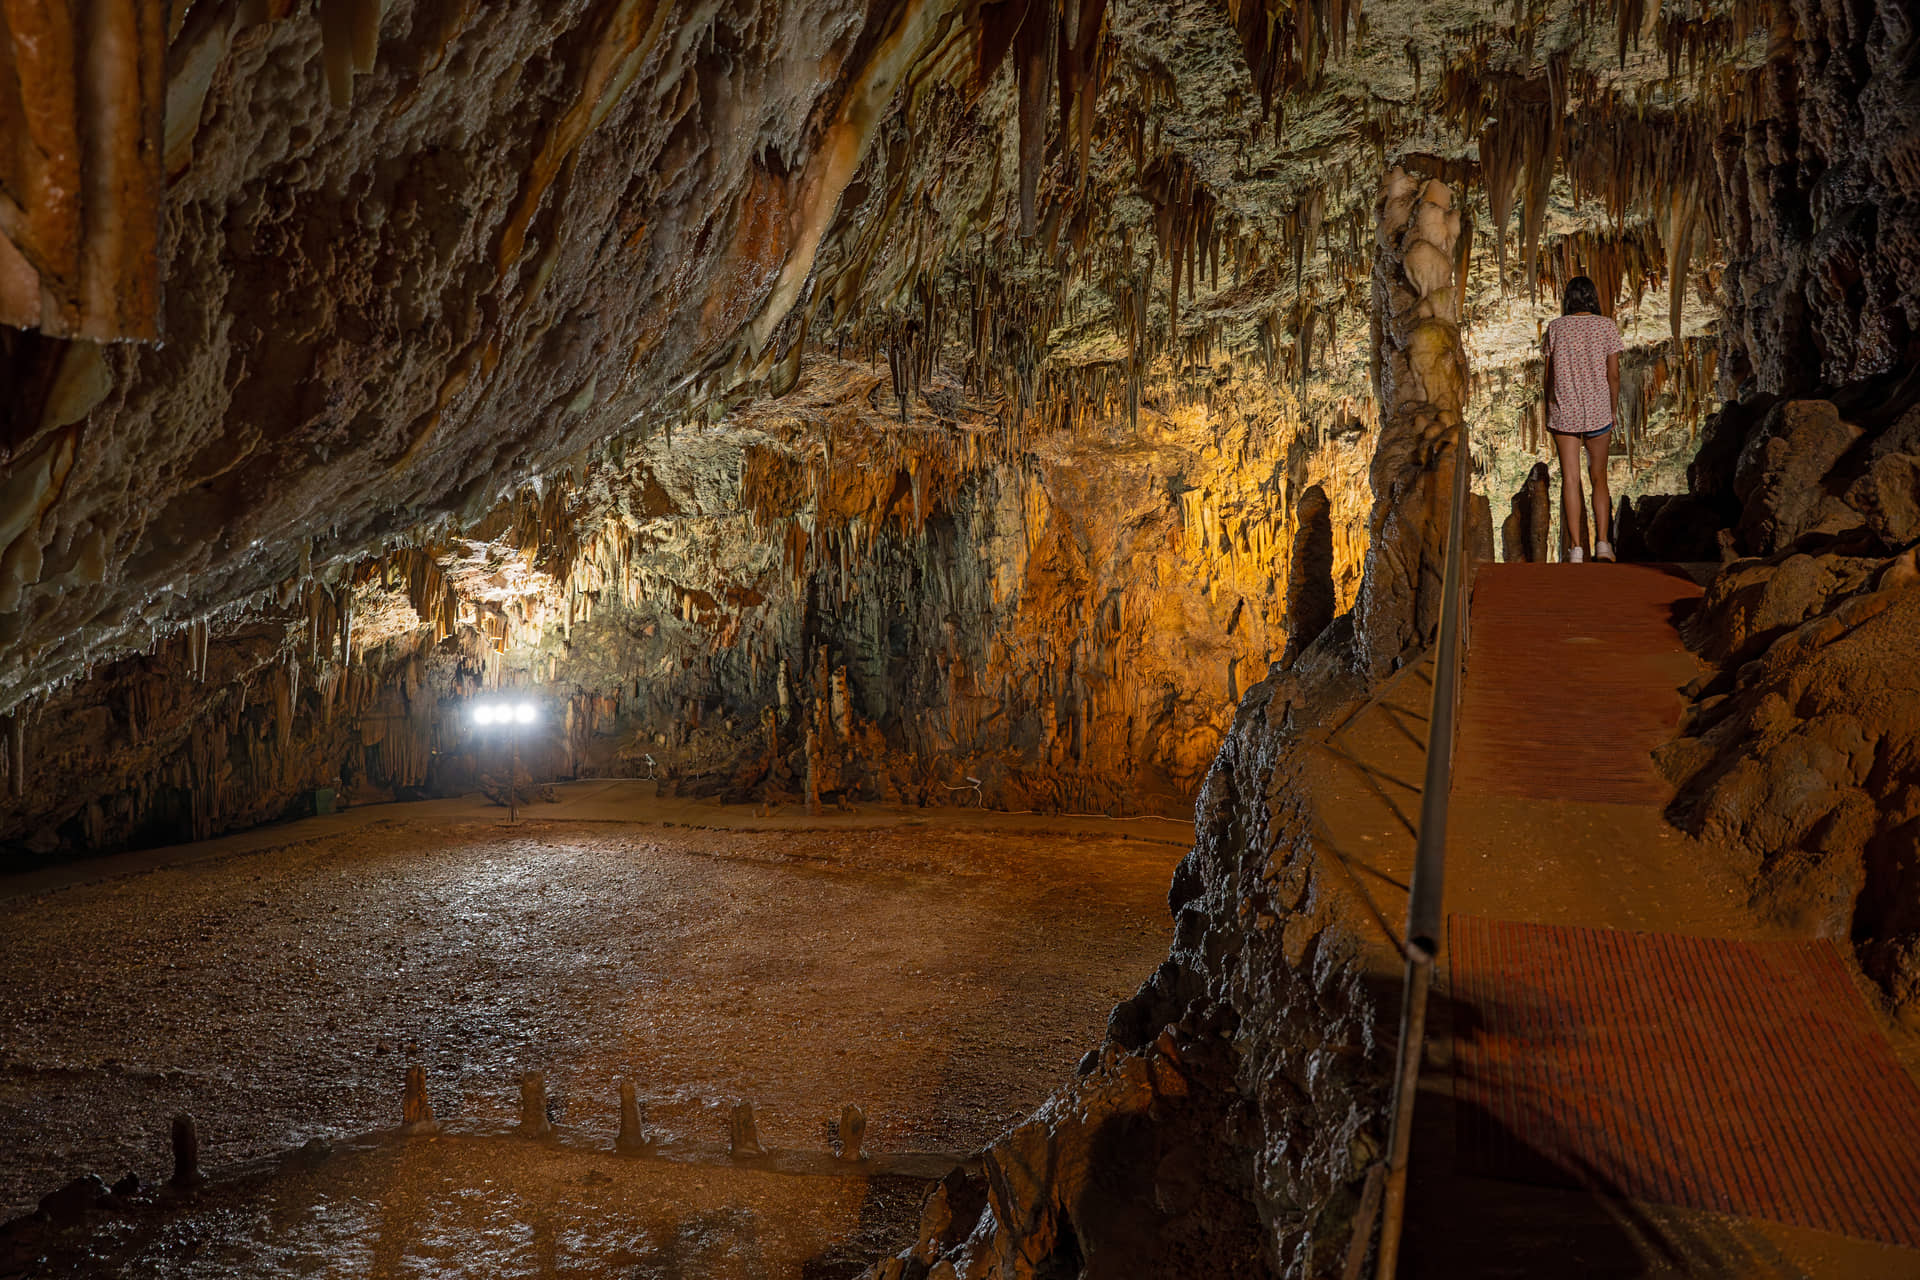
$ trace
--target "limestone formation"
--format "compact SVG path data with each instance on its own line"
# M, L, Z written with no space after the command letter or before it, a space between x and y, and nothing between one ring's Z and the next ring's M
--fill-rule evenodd
M1453 468L1461 458L1468 377L1452 263L1468 231L1446 185L1436 178L1422 182L1397 165L1385 176L1378 199L1373 276L1376 398L1381 406L1381 427L1370 470L1374 501L1369 523L1367 566L1354 614L1364 670L1383 675L1397 659L1433 635L1438 619Z
M843 1109L834 1131L834 1154L841 1160L856 1162L863 1159L862 1148L867 1126L867 1121L864 1109L848 1103Z
M1731 386L1789 397L1910 370L1918 325L1910 303L1920 260L1920 169L1911 162L1911 140L1920 129L1920 109L1911 92L1916 76L1910 11L1890 0L1855 11L1831 0L1818 0L1794 24L1778 27L1765 64L1749 74L1756 91L1733 124L1715 139L1713 186L1720 202L1729 267L1723 288ZM1821 195L1809 205L1809 184L1817 181Z
M1550 473L1545 463L1537 463L1529 472L1523 485L1512 497L1510 514L1502 526L1502 560L1546 563L1552 523L1552 493ZM1616 547L1624 541L1622 535L1616 531ZM1631 510L1623 499L1623 510Z
M206 1180L200 1168L200 1146L196 1122L192 1116L185 1113L174 1115L170 1124L170 1142L173 1164L169 1186L178 1191L188 1191L198 1187Z
M750 1101L742 1100L735 1105L730 1114L729 1131L729 1155L736 1159L758 1158L767 1154L758 1137L754 1107Z
M623 1079L619 1083L620 1126L615 1141L615 1150L625 1154L639 1154L650 1150L654 1144L644 1127L644 1114L638 1102L635 1085L632 1081Z
M520 1114L517 1131L522 1137L543 1138L551 1136L554 1132L544 1072L530 1071L523 1074L520 1085Z
M469 727L474 698L528 690L553 712L520 743L527 778L653 777L660 792L781 806L963 803L1047 812L1198 814L1197 843L1173 885L1174 949L1054 1098L930 1201L921 1240L886 1275L1336 1274L1367 1250L1354 1219L1377 1155L1386 1039L1350 901L1298 787L1302 737L1422 651L1436 629L1449 492L1470 443L1481 490L1512 495L1504 553L1549 558L1538 334L1570 276L1588 274L1627 337L1619 428L1623 551L1721 566L1688 633L1715 668L1665 761L1685 786L1686 820L1732 845L1768 909L1847 938L1903 1010L1918 1001L1909 699L1920 461L1912 386L1920 254L1919 43L1898 0L1596 10L1476 3L1377 13L1343 1L738 0L684 7L625 0L196 0L192 5L0 5L0 222L0 856L10 865L208 836L347 804L520 788ZM1469 558L1493 555L1489 504L1472 500ZM434 1123L418 1065L402 1108L412 1130ZM537 1075L522 1083L525 1130L549 1125ZM622 1141L639 1142L638 1100L625 1087ZM732 1149L762 1152L743 1102Z
M439 1127L427 1090L424 1067L417 1063L408 1067L405 1078L402 1106L402 1132L409 1135L424 1135L438 1133Z

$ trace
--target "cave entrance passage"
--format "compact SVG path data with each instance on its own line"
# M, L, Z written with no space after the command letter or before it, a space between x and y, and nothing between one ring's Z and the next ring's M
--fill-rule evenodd
M1677 727L1679 688L1700 671L1676 629L1701 596L1695 575L1670 565L1482 565L1475 581L1448 840L1449 946L1437 977L1431 1051L1450 1067L1425 1072L1415 1132L1401 1277L1499 1274L1909 1276L1920 1274L1920 1104L1914 1043L1868 1008L1834 947L1758 917L1731 859L1673 829L1664 814L1673 794L1651 758Z

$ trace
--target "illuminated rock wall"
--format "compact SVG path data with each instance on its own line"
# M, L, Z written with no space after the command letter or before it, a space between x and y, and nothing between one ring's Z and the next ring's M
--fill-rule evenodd
M239 643L197 629L144 657L114 665L20 718L22 793L0 807L9 837L41 852L210 833L300 809L321 785L361 799L467 790L497 762L465 721L472 696L506 686L539 700L547 712L523 753L538 775L653 774L679 790L756 803L892 801L1118 813L1187 811L1243 695L1288 648L1293 548L1303 502L1320 516L1324 611L1349 607L1358 584L1371 431L1362 423L1317 440L1285 391L1242 402L1148 403L1135 425L1109 421L1039 438L1011 457L959 389L936 383L912 401L908 423L871 405L885 374L864 364L818 361L791 395L716 427L671 433L509 504L454 538L359 565L340 582L261 610ZM133 688L161 701L136 711Z

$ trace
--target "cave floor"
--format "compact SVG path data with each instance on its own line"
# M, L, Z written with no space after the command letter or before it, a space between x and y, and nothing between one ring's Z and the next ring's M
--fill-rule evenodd
M1920 1251L1751 1218L1479 1176L1456 1168L1449 984L1444 951L1430 1007L1428 1056L1417 1109L1400 1277L1446 1280L1503 1277L1802 1277L1839 1280L1912 1280L1920 1275ZM1797 936L1791 928L1757 915L1729 855L1670 826L1659 803L1616 803L1517 793L1546 790L1516 778L1488 785L1499 771L1476 759L1473 727L1463 723L1448 834L1446 910L1497 919L1760 940ZM1357 874L1388 930L1402 929L1419 809L1432 683L1430 664L1405 671L1326 741L1313 774L1324 844ZM1625 677L1669 696L1700 670L1676 639ZM1920 1042L1887 1017L1872 984L1854 968L1853 975L1903 1066L1920 1078ZM1474 704L1471 683L1488 662L1513 662L1496 631L1477 617L1464 717L1493 713ZM1375 958L1378 980L1398 989L1398 955L1384 944ZM1651 748L1628 737L1596 744L1598 754L1630 758ZM1580 690L1579 668L1568 666L1563 686L1571 696ZM1612 572L1598 566L1550 566L1563 573Z
M240 837L73 866L1 883L0 1203L17 1212L81 1172L165 1179L169 1116L194 1113L215 1184L192 1205L95 1216L51 1246L36 1234L25 1251L46 1260L28 1274L331 1274L836 1274L881 1251L884 1226L906 1235L928 1184L1041 1100L1101 1035L1108 1010L1167 954L1166 883L1191 839L1182 825L924 810L774 816L652 796L652 785L590 783L561 788L561 804L532 806L517 827L472 802L379 806ZM648 1159L614 1157L618 1078L633 1079L660 1151ZM560 1138L546 1143L512 1137L522 1072L544 1071ZM422 1064L444 1136L398 1139L401 1081L408 1064ZM846 1102L866 1109L868 1164L840 1165L827 1155L827 1127ZM738 1099L753 1100L769 1162L728 1161L728 1115ZM324 1160L286 1154L317 1137L335 1148ZM24 1255L0 1249L0 1275Z

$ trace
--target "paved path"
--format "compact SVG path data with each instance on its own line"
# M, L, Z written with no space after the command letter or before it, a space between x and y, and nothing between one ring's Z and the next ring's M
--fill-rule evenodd
M1487 565L1477 575L1449 837L1448 907L1458 939L1463 917L1550 926L1541 936L1568 937L1605 956L1673 955L1657 938L1690 934L1701 948L1780 948L1779 956L1834 952L1790 937L1758 920L1725 857L1668 826L1661 811L1671 794L1648 755L1672 735L1681 704L1677 690L1698 671L1673 624L1700 596L1694 579L1681 570L1648 566ZM1652 1089L1651 1125L1667 1114L1678 1146L1682 1115L1661 1091L1709 1085L1690 1105L1715 1107L1712 1073L1731 1060L1778 1061L1766 1045L1728 1046L1691 1076L1680 1052L1688 1024L1577 1025L1571 1014L1528 1022L1513 1010L1560 988L1560 1010L1575 1004L1566 983L1595 976L1515 961L1491 977L1483 947L1475 984L1462 995L1444 957L1416 1133L1402 1277L1589 1276L1920 1277L1920 1250L1731 1212L1682 1207L1630 1193L1659 1181L1594 1180L1591 1167L1552 1149L1525 1181L1468 1172L1487 1163L1459 1150L1457 1136L1486 1136L1474 1113L1456 1108L1456 1070L1473 1085L1461 1097L1483 1098L1488 1082L1472 1076L1495 1032L1549 1042L1581 1071L1515 1076L1531 1092L1521 1112L1546 1119L1531 1140L1594 1101L1627 1106L1605 1090ZM1808 1012L1859 1022L1897 1087L1911 1091L1912 1044L1904 1040L1893 1053L1856 977L1836 966L1840 986L1823 989L1835 1009ZM1843 1146L1872 1125L1822 1126L1810 1120L1802 1139L1836 1143L1829 1166L1854 1171L1880 1157ZM1745 1166L1763 1171L1797 1159L1799 1151L1768 1150L1762 1133ZM1907 1169L1882 1162L1867 1171L1904 1195ZM1817 1102L1821 1085L1803 1074L1777 1079ZM1417 754L1384 767L1385 772L1417 778ZM1494 978L1527 997L1491 1004ZM1912 1123L1897 1099L1884 1107L1889 1126ZM1589 1017L1639 1017L1607 1010L1603 995L1590 1000ZM1590 945L1595 937L1621 939L1613 951ZM1887 1145L1920 1145L1920 1131ZM1878 1234L1901 1239L1897 1221Z

